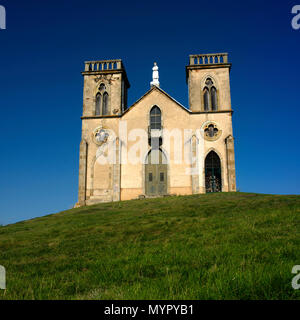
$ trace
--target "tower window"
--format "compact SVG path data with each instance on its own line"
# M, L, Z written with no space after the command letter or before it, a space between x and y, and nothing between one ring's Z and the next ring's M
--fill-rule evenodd
M103 106L102 113L103 115L107 115L108 113L108 95L106 91L103 95Z
M160 109L156 106L155 106L151 109L150 114L150 128L153 129L161 129L161 113Z
M109 97L107 91L106 93L106 88L105 84L101 83L99 87L98 92L96 96L95 113L95 115L108 115L109 113L109 107L108 105L109 101Z
M204 111L217 111L218 109L218 105L217 90L215 86L214 87L214 83L211 78L207 78L205 82L205 87L203 90L203 97Z
M211 89L211 102L212 110L215 111L217 110L217 94L216 89L217 88L213 87Z
M95 115L100 115L101 105L101 95L99 92L96 96L96 102Z
M204 89L204 95L203 93L204 97L204 109L205 111L209 111L209 91L207 87Z

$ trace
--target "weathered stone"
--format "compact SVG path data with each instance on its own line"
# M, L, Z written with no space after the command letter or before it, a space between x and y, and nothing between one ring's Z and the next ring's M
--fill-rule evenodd
M196 55L190 56L190 65L186 67L189 90L189 101L190 109L185 108L160 88L155 85L127 110L127 90L130 86L127 77L126 72L121 60L108 60L87 62L83 73L84 79L84 89L82 127L82 140L80 146L79 181L79 193L77 206L92 204L100 202L117 201L147 197L145 186L147 180L145 166L143 162L133 163L123 161L137 141L129 139L132 130L143 129L147 136L150 132L150 111L153 106L159 106L161 113L162 129L155 134L162 138L161 149L168 161L168 168L163 180L167 185L167 194L180 195L203 193L207 192L205 174L205 159L210 151L214 151L220 160L220 182L222 191L236 191L236 185L234 151L234 142L232 130L232 115L229 78L230 65L226 54L215 54L211 55ZM95 115L96 96L102 83L109 96L107 115ZM204 103L204 89L209 78L213 83L209 85L216 88L216 98L217 110L205 110ZM113 153L113 163L104 164L99 162L101 155ZM182 150L181 163L175 156L178 145ZM151 148L147 142L147 148L140 158L145 159ZM204 137L203 131L210 129L210 124L214 124L210 131L205 132L217 135ZM187 158L194 159L194 163L188 163L184 157L184 147L187 151ZM171 141L169 150L166 142L168 136L166 130L170 133ZM114 143L115 149L105 147L110 143ZM203 59L212 63L197 63ZM124 128L125 135L120 133L121 128ZM189 135L185 137L185 130L189 130ZM176 138L176 133L180 132L180 136Z

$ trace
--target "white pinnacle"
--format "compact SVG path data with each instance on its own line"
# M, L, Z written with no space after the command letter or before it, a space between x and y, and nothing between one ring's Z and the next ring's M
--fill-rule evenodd
M160 86L159 79L159 74L158 69L159 69L156 62L154 62L154 65L152 69L153 72L152 77L153 78L151 82L150 83L150 87L155 86L159 87Z

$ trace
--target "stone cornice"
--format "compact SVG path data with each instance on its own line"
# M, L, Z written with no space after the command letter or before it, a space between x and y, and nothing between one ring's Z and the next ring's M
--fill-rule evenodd
M117 69L115 70L105 70L89 71L82 71L81 74L84 75L94 75L107 74L111 74L122 73L126 71L123 69Z
M89 119L101 119L114 118L118 118L122 117L122 114L118 114L120 115L107 115L103 116L105 115L95 116L96 115L92 116L82 116L81 118L82 120Z
M233 114L234 111L231 109L227 110L223 110L211 111L195 111L193 112L192 110L191 114L210 114L225 113L229 113Z

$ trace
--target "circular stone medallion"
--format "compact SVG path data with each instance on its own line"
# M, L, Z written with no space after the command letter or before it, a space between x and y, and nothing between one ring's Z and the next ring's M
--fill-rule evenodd
M94 128L93 135L93 139L94 143L101 146L102 145L107 142L109 135L109 133L101 126L100 126L95 129Z

